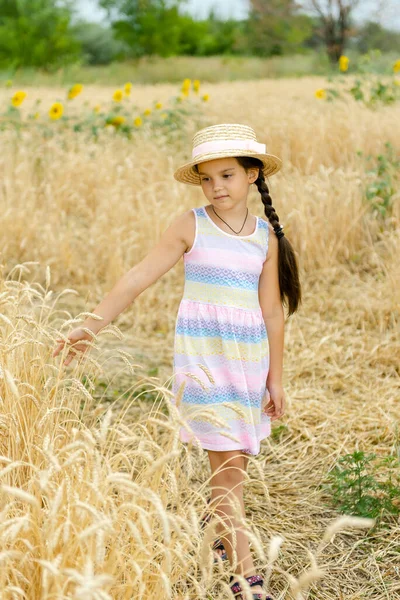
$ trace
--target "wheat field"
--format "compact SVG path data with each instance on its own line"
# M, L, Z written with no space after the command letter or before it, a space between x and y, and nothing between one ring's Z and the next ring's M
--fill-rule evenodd
M365 199L365 188L373 184L376 174L368 172L364 156L377 157L389 142L400 155L398 107L388 106L372 111L353 101L328 103L314 99L314 90L325 84L321 78L307 78L207 84L210 100L200 113L193 113L173 145L164 134L149 137L144 130L131 140L107 131L95 142L81 133L67 131L50 139L28 132L2 132L0 207L2 216L0 255L0 445L0 599L50 600L229 599L229 565L213 565L210 547L215 522L202 534L199 521L206 505L210 475L207 454L195 445L187 448L179 442L180 415L169 402L175 317L183 290L183 260L148 289L109 326L100 332L90 353L66 368L51 356L59 333L67 334L77 318L92 310L123 274L146 255L175 216L206 201L200 190L174 181L173 170L190 157L192 134L201 127L221 122L250 124L269 151L283 159L283 169L268 181L273 204L298 255L304 298L299 311L287 320L285 330L284 379L287 407L284 417L274 423L271 437L263 441L260 455L250 460L245 498L255 560L275 600L394 600L400 597L400 530L398 518L386 516L378 527L374 521L339 513L322 483L341 455L359 450L399 458L400 376L400 191L395 188L391 213L379 218ZM177 86L165 85L135 87L135 100L143 109L153 98L165 103ZM100 102L113 92L110 88L87 85L80 101ZM31 88L24 110L39 97L50 103L62 90ZM261 197L253 190L249 197L249 212L263 217Z

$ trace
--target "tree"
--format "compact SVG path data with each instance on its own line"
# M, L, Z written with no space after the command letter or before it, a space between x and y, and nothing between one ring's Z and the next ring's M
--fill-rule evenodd
M179 54L180 48L180 21L179 6L183 0L124 0L100 0L100 5L107 10L117 39L124 41L130 48L133 56L137 57L145 55L156 54L162 56L167 56Z
M67 2L61 5L57 0L0 0L0 65L17 68L22 66L41 67L49 70L70 62L74 62L79 58L80 46L73 36L71 26L72 9Z
M311 0L307 3L318 16L320 20L320 28L319 33L324 42L330 62L334 65L336 65L340 57L344 52L347 39L356 33L352 26L352 13L361 0Z
M310 17L298 13L299 5L295 0L251 0L251 8L249 18L247 22L247 35L249 48L253 53L264 56L288 54L298 51L305 41L312 34L312 23Z
M80 21L74 27L74 35L81 45L82 49L83 59L86 64L95 65L108 64L115 60L123 58L127 52L126 45L122 42L115 39L111 27L102 25L98 23Z
M358 52L365 53L378 48L382 53L395 52L400 48L400 32L396 31L392 31L385 28L380 24L376 22L368 21L360 28L356 37L353 43Z

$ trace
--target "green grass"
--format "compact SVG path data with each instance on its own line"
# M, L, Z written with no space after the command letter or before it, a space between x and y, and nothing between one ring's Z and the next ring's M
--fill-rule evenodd
M11 79L14 85L27 86L64 86L79 82L83 84L120 85L124 80L144 84L167 83L177 83L188 77L210 83L225 81L271 78L300 77L310 75L327 75L338 72L330 66L325 51L289 56L267 58L238 56L223 56L201 57L181 56L164 58L153 56L101 66L74 65L63 67L53 73L32 69L20 69L15 72L8 70L0 71L0 85L4 85L7 80ZM392 63L399 57L393 53L374 56L367 68L373 72L391 74ZM357 72L357 66L360 56L348 51L350 59L350 72Z
M268 78L300 77L310 75L327 75L333 72L325 53L321 51L289 56L266 58L238 56L223 56L201 57L182 56L165 58L157 57L149 57L102 66L73 65L61 68L53 73L32 69L19 69L16 73L9 70L0 71L0 85L4 85L7 80L13 80L14 85L27 86L66 86L78 81L83 84L120 85L122 81L131 81L136 83L151 84L164 82L177 83L188 77L206 82L214 82ZM374 58L371 68L377 72L385 72L389 74L392 65L397 56L387 54ZM352 53L348 53L350 57L350 70L355 69L358 57Z

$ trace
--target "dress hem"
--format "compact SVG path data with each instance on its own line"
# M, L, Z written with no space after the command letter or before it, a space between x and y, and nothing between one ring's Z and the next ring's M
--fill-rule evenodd
M256 456L260 453L260 445L257 453L250 452L245 452L246 449L239 447L237 443L235 447L229 448L221 446L223 445L208 443L203 443L197 438L203 450L224 451L242 450L244 453L249 454ZM188 439L182 439L182 435L180 435L180 441L185 444L194 443L195 436ZM271 430L269 432L258 440L259 444L265 439L271 436Z

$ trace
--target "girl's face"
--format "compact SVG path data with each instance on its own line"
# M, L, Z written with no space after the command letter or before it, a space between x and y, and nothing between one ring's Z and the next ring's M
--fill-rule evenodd
M241 203L245 205L249 191L249 187L257 178L260 170L256 168L249 169L247 173L234 157L216 159L198 164L198 168L202 189L208 201L217 208L230 208Z

